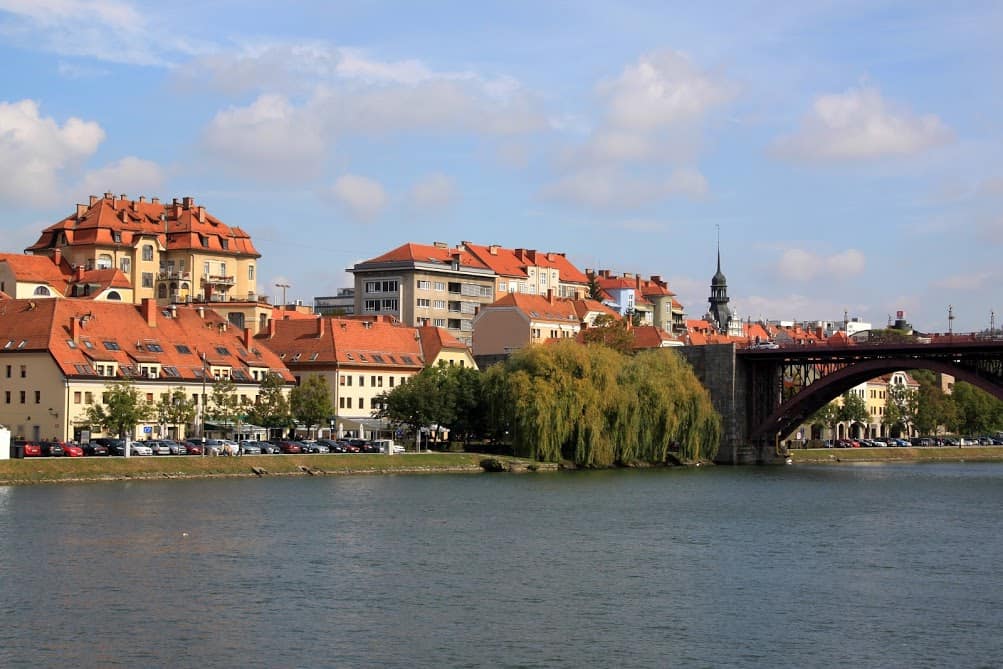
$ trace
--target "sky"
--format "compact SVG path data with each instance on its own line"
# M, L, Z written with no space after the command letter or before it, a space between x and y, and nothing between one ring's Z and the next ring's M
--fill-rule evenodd
M405 243L469 242L563 252L580 269L605 269L665 277L692 319L706 314L718 242L733 312L743 319L834 320L856 317L881 328L900 310L923 332L974 331L1003 323L1003 123L1003 3L854 0L711 2L508 2L257 1L0 0L0 252L19 252L91 194L193 198L224 222L247 230L261 254L259 293L304 301L353 285L346 268Z

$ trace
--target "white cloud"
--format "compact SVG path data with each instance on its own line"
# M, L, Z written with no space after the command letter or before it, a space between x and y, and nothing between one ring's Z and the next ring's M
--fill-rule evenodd
M828 256L824 256L801 249L787 249L782 254L777 267L779 274L785 278L798 281L809 280L820 277L830 280L838 280L851 278L863 271L866 263L863 253L854 249L850 249Z
M40 116L38 104L30 99L12 103L0 102L0 171L4 176L0 181L0 199L45 206L59 200L60 181L64 171L75 167L94 153L105 137L105 133L97 123L84 121L74 117L67 119L61 127L53 118Z
M794 134L778 139L773 148L779 155L794 159L829 161L858 160L911 155L952 140L953 132L934 114L918 116L903 108L886 101L876 87L849 88L845 93L819 96L814 102L811 112L804 118L800 127Z
M699 199L705 197L709 190L706 178L697 170L690 168L675 169L667 176L660 177L642 176L611 168L584 169L567 175L542 190L543 196L551 199L585 205L596 208L638 208L677 196Z
M155 163L130 156L99 169L87 172L79 187L75 189L78 200L82 200L86 195L106 192L140 194L157 192L162 188L165 178L163 170Z
M311 107L296 108L285 97L278 95L262 95L247 107L237 107L218 112L203 133L203 146L210 155L241 173L260 178L290 180L317 174L332 140L324 131L318 112Z
M152 27L144 14L136 9L132 3L115 0L0 0L0 7L7 15L0 28L7 39L27 48L43 50L66 56L81 56L109 62L143 65L167 65L166 53L192 52L183 36L172 35L170 40L154 37L164 30L163 26Z
M457 197L455 181L447 175L436 173L425 176L411 187L410 201L417 207L423 209L441 209L451 204Z
M640 131L651 131L677 124L701 119L709 110L734 98L735 90L731 84L700 70L682 53L666 50L643 55L636 63L626 67L617 80L602 82L598 88L607 105L608 120L613 126Z
M989 271L975 273L951 275L932 282L933 287L945 289L953 291L971 291L980 290L995 284L996 272Z
M388 201L388 197L382 185L375 180L362 176L347 174L338 178L330 190L330 194L355 220L365 222L372 220L383 210Z

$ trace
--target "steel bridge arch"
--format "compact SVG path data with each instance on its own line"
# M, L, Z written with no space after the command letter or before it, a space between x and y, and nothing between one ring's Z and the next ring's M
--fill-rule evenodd
M953 376L958 380L967 382L989 393L998 399L1003 400L1003 383L979 373L977 369L935 358L909 357L895 357L862 360L825 375L810 384L781 404L763 421L751 430L750 436L753 441L785 439L800 425L821 408L855 386L887 373L913 369L925 369Z

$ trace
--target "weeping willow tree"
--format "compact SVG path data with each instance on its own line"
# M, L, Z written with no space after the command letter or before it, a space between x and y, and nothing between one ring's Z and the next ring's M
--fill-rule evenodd
M635 462L664 463L674 449L682 460L713 459L721 434L720 419L712 407L708 395L691 370L675 353L667 350L656 350L629 357L604 346L582 346L569 341L553 345L527 349L512 357L504 366L496 366L485 372L483 390L493 423L506 429L516 454L544 461L570 460L581 466L605 466Z

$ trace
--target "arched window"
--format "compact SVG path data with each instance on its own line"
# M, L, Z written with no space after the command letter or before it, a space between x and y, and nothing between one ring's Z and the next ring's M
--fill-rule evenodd
M100 254L97 259L96 265L97 269L108 269L112 268L112 259L111 255L107 254Z
M120 294L116 291L110 291L107 295L107 300L118 301L122 300Z
M142 261L153 261L154 250L152 245L147 244L142 246Z
M45 286L38 286L34 291L34 295L39 296L50 296L51 294L50 290Z

